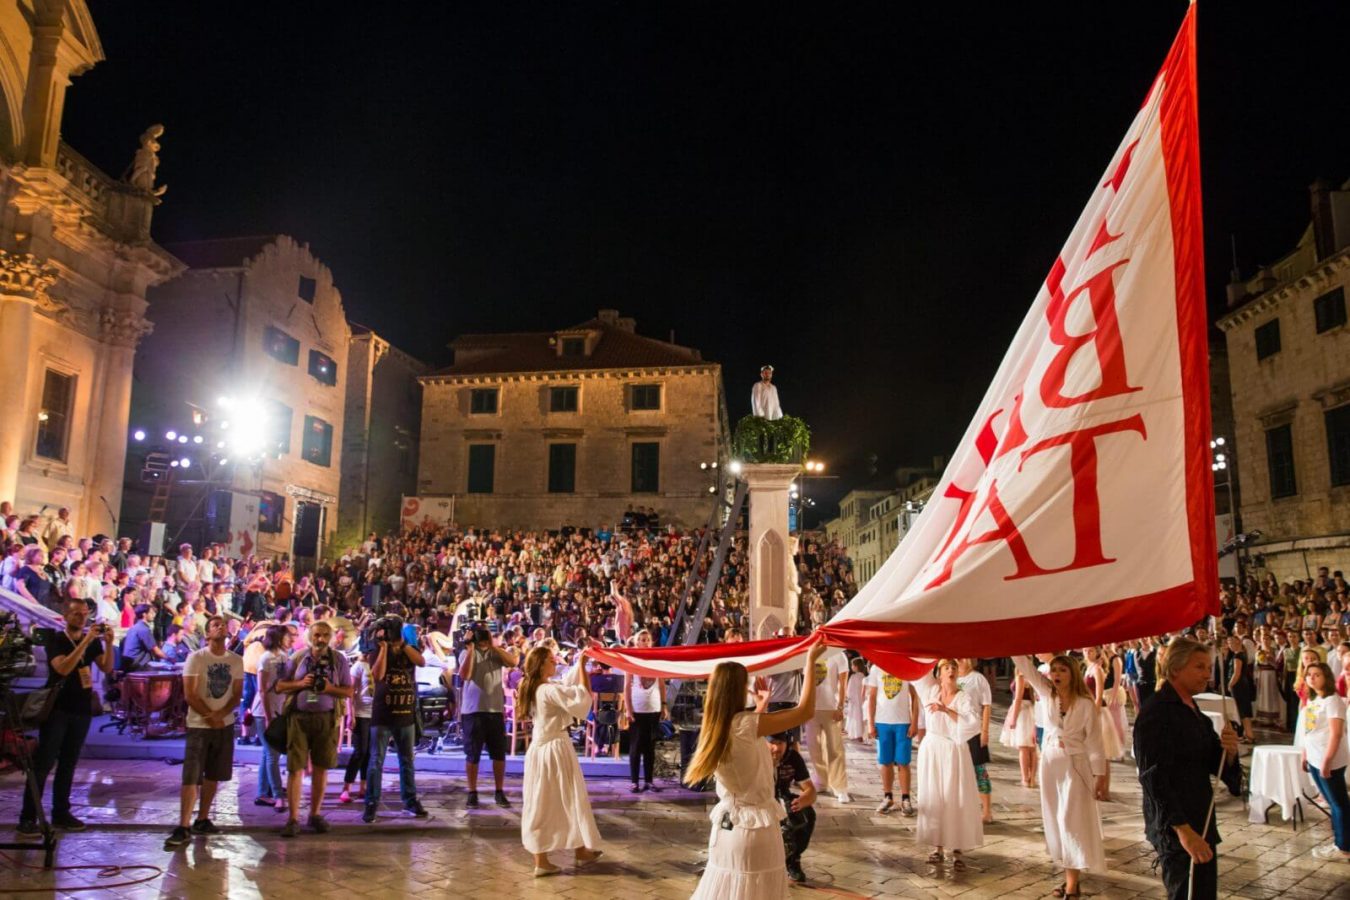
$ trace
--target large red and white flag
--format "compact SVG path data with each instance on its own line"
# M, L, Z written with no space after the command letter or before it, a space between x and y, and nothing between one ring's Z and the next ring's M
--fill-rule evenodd
M1218 609L1212 481L1208 446L1210 427L1194 45L1193 4L1157 78L1049 273L925 511L878 574L821 631L829 643L858 649L895 675L914 673L912 657L995 656L1062 649L1176 630ZM647 668L665 650L642 653Z

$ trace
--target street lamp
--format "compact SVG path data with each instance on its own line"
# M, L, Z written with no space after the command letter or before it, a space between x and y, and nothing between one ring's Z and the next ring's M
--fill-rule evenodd
M1224 436L1217 436L1210 441L1212 460L1211 469L1215 476L1215 486L1222 486L1226 488L1231 531L1235 537L1240 534L1237 509L1234 498L1233 476L1234 466L1230 446ZM1243 584L1243 568L1240 548L1235 553L1238 587L1241 591Z

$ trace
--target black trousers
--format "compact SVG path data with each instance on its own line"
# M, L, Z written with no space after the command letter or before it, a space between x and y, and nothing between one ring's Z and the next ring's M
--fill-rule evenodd
M372 730L370 717L358 717L353 720L352 738L353 748L344 775L344 783L352 784L359 778L364 781L370 758L370 739Z
M1191 871L1191 858L1183 849L1159 855L1159 869L1169 900L1187 900ZM1194 900L1216 900L1218 895L1217 886L1217 852L1209 862L1202 865L1196 865L1194 871L1195 885L1193 895Z
M659 732L660 712L632 713L633 722L629 740L631 781L635 784L639 782L640 765L645 767L646 781L649 785L654 780L656 738Z
M813 807L808 807L796 814L796 827L790 829L784 828L784 841L787 866L799 865L801 857L808 847L813 832L816 819L816 813Z
M39 731L38 747L33 762L39 800L45 788L47 777L55 766L52 794L52 812L54 817L70 815L70 798L75 770L93 718L87 714L79 714L53 709ZM29 822L37 820L37 810L31 793L25 784L20 820Z

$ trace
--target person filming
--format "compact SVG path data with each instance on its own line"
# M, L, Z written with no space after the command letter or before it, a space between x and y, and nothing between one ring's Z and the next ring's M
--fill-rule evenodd
M391 737L397 746L401 798L405 812L417 818L427 818L427 812L417 798L414 770L415 754L417 691L414 668L425 664L423 654L403 637L403 619L389 616L375 623L378 652L371 666L370 676L374 689L370 726L369 763L363 821L373 823L378 810L385 757Z

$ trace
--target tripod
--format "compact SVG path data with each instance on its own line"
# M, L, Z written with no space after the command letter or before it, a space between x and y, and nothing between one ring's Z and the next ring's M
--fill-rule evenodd
M27 792L33 803L42 837L41 844L44 854L43 868L52 869L58 837L43 809L42 799L27 740L24 736L19 704L15 694L7 685L4 689L4 703L0 707L0 733L9 732L16 736L17 749L12 757L24 773ZM39 845L26 842L0 843L0 849L27 850Z

